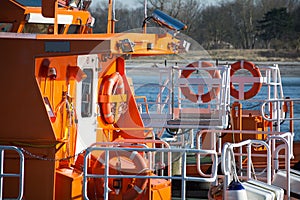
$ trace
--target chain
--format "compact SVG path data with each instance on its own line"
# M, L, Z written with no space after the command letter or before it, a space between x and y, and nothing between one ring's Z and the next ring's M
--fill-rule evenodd
M50 158L46 158L42 156L37 155L32 153L27 150L23 149L25 148L20 148L22 152L33 158L40 160L47 161L55 162L69 160L76 157L77 156L82 155L80 154L84 154L84 153L86 149L85 149L78 153L71 156L70 156L63 158L54 159Z

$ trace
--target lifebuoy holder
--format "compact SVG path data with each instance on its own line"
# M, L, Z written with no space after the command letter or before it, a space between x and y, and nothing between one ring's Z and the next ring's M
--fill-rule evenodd
M190 87L186 84L185 85L180 87L182 93L185 97L191 101L197 103L200 98L202 102L205 103L210 102L211 100L216 98L220 91L220 86L213 86L209 91L205 93L200 95L193 92ZM211 78L215 79L219 79L221 78L220 74L218 70L210 69L209 68L209 67L213 67L213 64L209 62L201 61L197 61L199 62L193 62L186 66L188 68L195 68L195 69L195 70L188 69L182 71L180 78L189 78L190 76L196 69L196 68L207 68L206 72L207 71L210 74Z
M134 170L130 169L131 174L134 171L135 174L143 176L147 176L148 170L147 164L141 154L136 151L130 151L120 150L116 151L110 150L107 154L109 158L108 163L113 159L119 159L121 158L126 159L134 164L135 168ZM130 200L135 199L142 194L145 189L147 185L147 179L143 178L136 178L132 186L125 191L127 192L122 193L122 200ZM93 174L103 174L105 166L106 152L103 152L98 158L94 164L91 170ZM104 182L104 178L96 178L94 181L95 187L95 191L98 197L103 196L104 191L103 186ZM129 172L122 171L122 165L120 166L112 166L109 164L110 169L114 169L113 171L125 174L128 174ZM114 199L114 196L118 194L112 191L108 194L110 199ZM108 186L112 187L113 183ZM116 169L120 167L121 169Z
M122 112L118 109L121 108L120 104L121 102L125 102L127 98L125 94L125 90L123 80L121 75L117 72L107 76L103 79L103 85L100 92L99 91L98 101L100 105L100 110L102 118L107 124L112 124L116 122L119 118Z
M254 78L261 78L261 73L259 69L254 63L247 61L238 61L231 65L230 76L231 79L230 84L230 95L235 98L241 100L246 100L251 98L255 96L260 90L262 86L262 82L259 80L254 80L253 83L252 87L249 90L240 94L239 90L237 90L234 86L232 79L236 71L243 69L244 69L250 72ZM244 86L244 84L240 84L241 90L243 90Z

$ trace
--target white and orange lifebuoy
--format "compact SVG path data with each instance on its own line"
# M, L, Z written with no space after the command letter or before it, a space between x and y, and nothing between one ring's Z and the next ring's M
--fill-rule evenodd
M103 119L106 123L111 124L115 123L117 120L117 116L116 118L114 111L113 113L112 106L111 97L114 95L121 95L125 93L125 90L123 80L121 75L117 72L116 72L106 77L108 78L104 78L104 83L101 91L98 98L98 102L100 103L101 115ZM117 112L118 108L113 109Z
M239 70L244 69L250 72L254 78L255 77L259 78L261 77L261 73L259 69L254 63L247 61L238 61L231 65L230 76L230 77L234 76L234 73ZM234 86L232 81L230 81L230 95L235 98L238 99L242 100L242 99L245 100L249 99L255 96L260 90L262 86L262 83L257 81L253 83L252 87L242 95L244 97L241 99L239 93L239 92Z
M130 173L122 169L122 164L119 166L109 166L109 175L116 174L132 174L132 173L143 176L147 175L148 171L147 165L144 158L136 151L117 151L109 151L108 155L109 157L109 161L114 159L121 160L121 158L128 160L125 162L132 162L136 168L130 169ZM123 193L116 194L112 189L114 187L114 183L113 179L109 179L109 187L111 191L109 193L109 199L117 199L115 195L122 195L121 199L126 200L133 200L138 198L142 194L145 189L147 185L147 179L141 178L136 178L130 185L130 187L126 186L121 186ZM105 153L106 152L102 153L94 164L91 170L93 174L103 174L105 165ZM95 178L94 181L93 193L99 198L103 197L104 191L104 178ZM121 183L125 183L122 180Z
M203 103L206 103L211 101L211 100L216 98L220 91L220 87L218 86L213 86L210 91L207 92L201 95L197 94L196 94L191 90L189 86L185 85L180 87L182 94L188 99L193 102L198 102L199 98L200 98ZM204 62L198 61L200 62L195 62L191 63L186 67L190 68L206 68L213 67L213 64L208 62ZM221 78L220 74L218 70L208 69L207 70L207 71L213 79L219 79ZM194 70L183 70L181 74L180 78L189 78L190 76L196 69Z

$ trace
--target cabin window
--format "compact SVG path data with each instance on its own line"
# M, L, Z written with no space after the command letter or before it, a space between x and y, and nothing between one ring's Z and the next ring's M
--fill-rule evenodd
M82 89L81 106L81 116L84 117L91 117L92 115L92 103L93 95L92 91L93 79L93 73L92 69L84 69L83 71L87 76L82 82Z
M48 29L49 25L47 24L36 24L30 23L32 24L25 24L23 31L23 33L33 33L46 34L48 33Z
M0 32L10 32L12 30L13 24L11 23L1 23L0 21Z
M26 23L23 30L23 33L31 33L48 34L53 34L54 32L54 25L50 24L46 24L30 23ZM63 25L59 24L58 27L59 33L63 33L64 29Z
M70 25L67 33L70 34L74 34L79 33L80 27L79 25Z

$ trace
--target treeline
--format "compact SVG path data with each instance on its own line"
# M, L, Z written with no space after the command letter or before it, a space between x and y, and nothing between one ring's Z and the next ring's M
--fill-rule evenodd
M287 49L300 51L300 0L223 0L217 4L205 5L200 0L148 0L148 16L155 9L159 9L185 23L189 27L183 33L194 39L206 49L234 48L239 49L272 48L273 49ZM137 4L136 8L129 8L121 3L116 4L116 10L115 15L116 21L116 31L121 32L137 28L141 28L144 20L144 0L137 0ZM106 32L107 18L107 1L99 3L90 10L96 21L94 32Z

